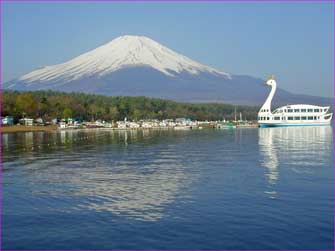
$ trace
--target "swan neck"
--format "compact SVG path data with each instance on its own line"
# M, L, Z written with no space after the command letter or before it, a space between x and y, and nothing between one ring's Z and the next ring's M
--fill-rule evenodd
M271 106L272 100L276 91L276 85L275 83L271 85L271 90L265 102L262 107L262 109L266 109L271 112Z

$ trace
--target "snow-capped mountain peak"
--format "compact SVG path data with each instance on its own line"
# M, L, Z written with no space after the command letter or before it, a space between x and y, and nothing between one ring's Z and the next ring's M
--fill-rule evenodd
M191 74L198 74L204 72L218 74L230 78L230 75L199 63L173 51L149 38L144 36L134 36L126 35L117 38L108 43L61 64L44 67L22 76L19 80L28 83L37 81L40 83L46 81L70 81L77 80L83 77L87 77L94 76L101 77L126 67L143 66L147 66L159 71L171 77L179 73L185 72Z

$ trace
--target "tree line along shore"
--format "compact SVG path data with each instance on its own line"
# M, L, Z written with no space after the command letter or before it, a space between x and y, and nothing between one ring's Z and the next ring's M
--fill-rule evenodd
M188 118L192 120L203 121L210 121L221 120L232 121L242 114L244 120L255 121L257 117L258 107L246 106L237 106L229 104L215 103L185 103L155 98L143 97L144 96L137 97L105 96L101 95L78 93L70 93L50 91L33 91L29 92L9 91L2 92L2 108L1 117L12 116L15 126L20 119L29 117L34 119L39 118L46 122L54 120L55 118L66 119L71 118L78 119L82 121L91 121L102 120L110 122L124 120L125 117L130 121L136 121L150 119L164 120L165 119ZM25 129L17 125L17 127L7 128L4 130L23 130ZM40 128L40 130L53 130L55 127L44 128ZM38 130L36 126L34 130Z

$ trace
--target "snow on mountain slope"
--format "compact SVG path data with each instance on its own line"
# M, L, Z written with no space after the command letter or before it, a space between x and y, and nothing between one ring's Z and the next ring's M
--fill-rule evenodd
M4 83L3 88L9 90L29 91L40 90L49 90L69 92L81 92L115 96L143 96L154 97L186 102L219 102L252 105L261 105L270 91L262 85L264 80L250 76L228 74L199 63L173 51L149 38L141 36L121 36L104 45L61 64L41 68L25 75L20 78ZM332 100L328 99L293 94L279 88L273 101L283 105L291 103L332 104Z
M49 81L57 81L68 82L85 77L96 76L98 78L116 71L125 67L138 66L146 66L151 67L169 76L173 77L177 73L186 72L190 74L198 74L204 72L218 74L230 78L229 74L221 72L192 60L171 50L147 37L141 36L133 36L126 35L117 38L106 44L64 63L46 67L36 70L21 77L17 80L26 82L28 86L35 81L41 83Z

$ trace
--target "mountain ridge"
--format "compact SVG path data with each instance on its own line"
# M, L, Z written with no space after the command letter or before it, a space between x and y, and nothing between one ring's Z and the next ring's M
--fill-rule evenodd
M41 90L46 89L71 92L81 92L101 94L115 96L119 95L126 96L142 96L155 97L188 102L219 102L249 105L260 105L265 99L269 90L260 84L265 81L260 78L244 75L235 75L220 71L191 59L168 48L149 38L142 36L125 35L117 38L105 44L71 59L63 63L44 67L28 73L17 79L5 83L5 89L20 90ZM331 103L329 99L325 98L294 94L279 88L274 102L280 104L296 102L316 102L320 104Z

